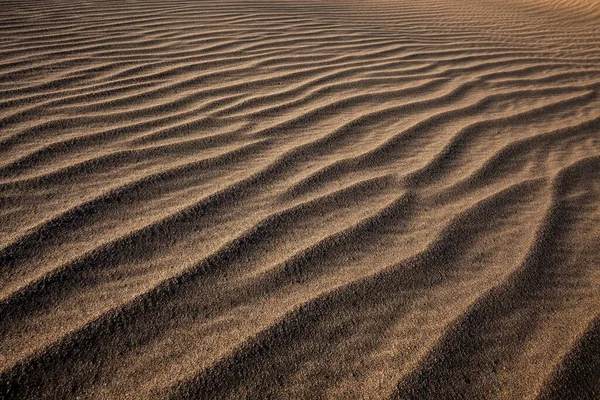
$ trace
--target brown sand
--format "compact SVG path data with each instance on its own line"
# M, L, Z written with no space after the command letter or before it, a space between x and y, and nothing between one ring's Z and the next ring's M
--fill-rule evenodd
M600 3L596 0L534 0L126 1L13 1L0 1L0 398L414 398L600 398Z

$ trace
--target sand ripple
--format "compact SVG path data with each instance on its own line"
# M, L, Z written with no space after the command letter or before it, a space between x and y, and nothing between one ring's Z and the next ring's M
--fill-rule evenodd
M0 398L7 398L599 398L600 382L600 8L595 0L479 0L225 1L3 1L0 25Z

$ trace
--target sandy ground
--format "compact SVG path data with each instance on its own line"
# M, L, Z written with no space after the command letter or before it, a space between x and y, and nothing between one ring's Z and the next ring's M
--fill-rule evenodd
M0 399L248 398L583 399L600 399L600 3L596 0L547 0L157 1L18 1L0 2Z

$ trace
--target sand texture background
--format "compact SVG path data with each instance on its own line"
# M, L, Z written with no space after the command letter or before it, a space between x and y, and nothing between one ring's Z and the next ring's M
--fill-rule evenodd
M600 3L595 0L481 0L27 1L0 1L0 399L248 398L583 399L600 399Z

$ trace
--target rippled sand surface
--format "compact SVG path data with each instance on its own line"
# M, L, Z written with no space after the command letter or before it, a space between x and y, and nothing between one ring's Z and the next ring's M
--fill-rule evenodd
M591 399L600 398L600 3L596 0L465 0L43 1L0 1L0 397L4 399L244 398Z

